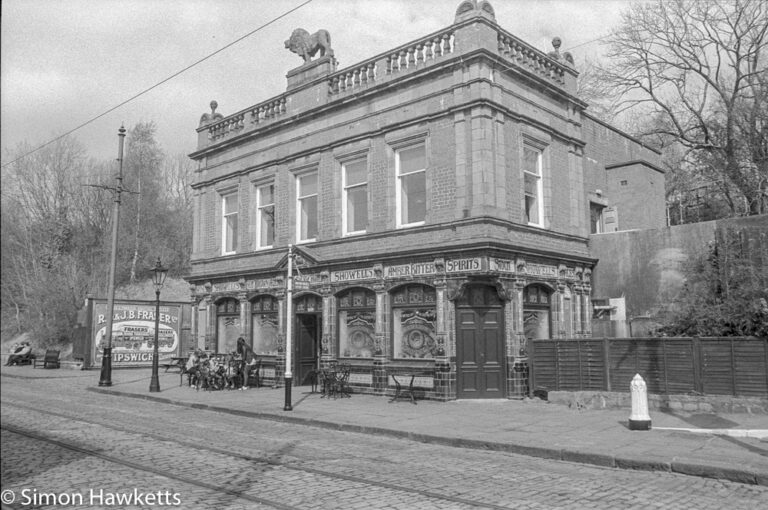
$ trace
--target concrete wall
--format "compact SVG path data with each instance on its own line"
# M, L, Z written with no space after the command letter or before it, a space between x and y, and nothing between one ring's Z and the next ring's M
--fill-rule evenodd
M687 261L706 250L709 242L714 241L717 229L747 229L752 237L765 248L768 237L768 215L752 217L721 220L654 229L638 230L592 235L589 240L590 252L598 261L592 278L593 299L605 299L625 296L627 320L643 316L654 315L660 307L674 300L681 290L684 280L684 269Z

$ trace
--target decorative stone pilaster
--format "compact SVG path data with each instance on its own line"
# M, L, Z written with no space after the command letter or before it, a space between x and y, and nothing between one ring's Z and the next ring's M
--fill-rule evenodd
M375 321L374 330L374 356L382 356L386 359L389 355L389 347L386 340L386 327L388 314L387 299L388 295L384 284L378 281L374 286L376 301Z
M565 307L565 297L564 297L566 286L565 282L557 282L557 290L555 295L553 315L554 316L553 325L555 329L555 333L553 334L553 338L566 338L565 317L564 309Z
M242 292L236 296L240 303L240 322L241 326L239 335L246 339L250 338L251 324L251 303L248 299L246 293ZM252 339L248 343L252 346ZM242 285L245 286L244 279Z
M573 307L574 311L573 316L573 320L574 334L575 338L583 338L582 313L582 308L581 304L582 298L582 288L579 284L573 286L572 291Z
M335 347L332 338L332 328L334 312L334 296L332 295L330 287L323 287L320 292L322 296L323 302L322 337L321 338L321 366L327 366L332 360L336 359Z
M585 338L592 338L592 333L591 324L593 312L592 308L591 295L591 286L587 284L582 286L583 290L583 297L582 302L584 321L583 320L584 333Z
M508 361L508 398L517 399L527 396L529 392L528 372L528 341L525 335L524 316L524 299L523 294L527 281L521 277L514 280L509 290L511 296L512 318L512 324L515 329L512 341L514 354Z
M450 305L447 299L446 293L447 287L447 283L444 277L435 278L434 284L436 291L436 330L437 352L438 357L442 356L448 358L455 355L455 351L448 346L447 341L448 334L447 331L447 323L446 310Z
M216 338L217 316L216 306L211 299L207 299L207 319L205 339L205 351L217 351Z
M200 301L194 293L194 286L192 286L193 293L190 300L191 313L190 320L190 335L185 350L185 346L180 346L179 356L184 356L187 350L191 351L196 349L199 336L198 332L199 324L199 313L198 309Z
M527 282L523 279L516 279L513 283L510 291L512 299L510 300L512 308L512 321L511 326L514 330L513 349L515 358L527 357L527 341L524 328L523 295L523 291Z

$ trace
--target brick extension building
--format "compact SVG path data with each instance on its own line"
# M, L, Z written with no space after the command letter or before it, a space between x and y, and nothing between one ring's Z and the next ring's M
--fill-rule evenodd
M557 51L541 52L499 27L489 1L463 1L449 27L345 69L337 70L332 49L288 73L286 93L226 117L212 111L200 120L198 148L191 156L197 163L192 271L188 279L193 289L193 333L199 347L219 352L233 351L237 336L243 335L257 354L272 362L278 377L284 368L288 247L293 244L298 267L293 303L293 383L301 383L312 368L335 359L351 363L354 390L384 395L392 392L392 373L418 372L415 383L429 399L516 397L523 393L527 338L591 336L591 275L597 261L589 255L589 233L664 226L664 174L657 168L658 153L585 113L586 104L576 96L576 76L571 55ZM298 34L285 44L293 48L309 39Z

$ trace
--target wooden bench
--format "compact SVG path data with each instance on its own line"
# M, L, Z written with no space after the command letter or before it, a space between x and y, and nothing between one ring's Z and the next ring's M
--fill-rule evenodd
M37 368L39 364L44 368L60 368L60 350L47 349L43 358L41 359L35 358L33 364L33 368Z

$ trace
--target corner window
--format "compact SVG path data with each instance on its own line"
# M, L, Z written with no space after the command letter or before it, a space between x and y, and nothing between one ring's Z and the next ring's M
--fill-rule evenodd
M274 241L275 210L274 197L274 184L267 184L257 187L256 192L256 198L257 216L256 220L257 230L257 249L266 248L272 248Z
M343 197L342 210L344 229L343 227L344 235L357 234L366 232L368 221L368 201L367 178L367 159L360 159L344 163L342 167L343 191Z
M604 225L603 212L605 208L603 205L597 204L593 202L590 202L590 233L595 234L604 233Z
M420 225L425 222L426 214L426 148L424 143L397 151L396 156L397 186L397 201L396 205L397 227L407 227Z
M236 192L222 196L222 255L235 253L237 250L238 228L238 196Z
M298 242L307 242L316 240L318 231L318 173L314 172L297 176L297 238Z
M525 196L524 211L526 221L529 225L542 226L543 211L542 188L542 151L526 145L524 148L523 169L524 173L524 192Z

